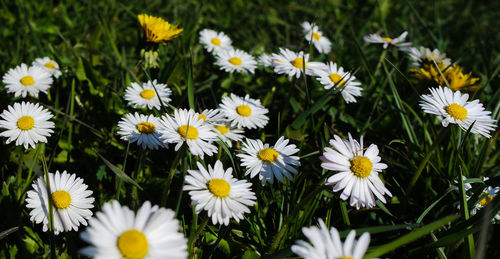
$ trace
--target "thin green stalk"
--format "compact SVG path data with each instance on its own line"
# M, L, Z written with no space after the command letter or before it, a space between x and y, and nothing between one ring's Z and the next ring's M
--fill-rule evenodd
M132 179L137 182L137 179L140 178L142 170L143 170L144 162L143 163L145 153L145 149L140 146L137 147L141 150L139 150L139 154L137 164L136 169L132 174ZM139 203L138 195L138 191L136 186L132 186L132 196L134 204L134 207L137 207Z
M116 187L116 199L118 202L120 198L121 188L123 183L123 179L119 177L118 176L118 181ZM130 140L127 144L127 146L126 151L122 168L122 171L125 171L127 160L128 155L130 146Z
M21 193L22 189L20 188L22 180L22 169L24 161L25 153L23 152L20 156L20 158L18 166L17 179L17 183L16 185L18 189L17 188L18 194L18 199L21 195Z
M375 76L376 76L380 73L380 69L382 65L382 64L384 61L388 51L388 49L384 49L384 50L381 55L377 64L376 69L374 75Z
M68 150L66 162L70 162L70 156L72 148L72 141L73 125L70 121L69 123L68 130L68 141L67 139L68 145ZM73 79L71 87L70 109L70 113L69 116L73 118L74 110L75 90L75 79Z
M170 186L174 176L176 167L179 163L180 160L184 157L186 152L187 145L184 141L184 143L178 151L171 166L170 170L169 175L166 182L165 187L161 201L161 205L165 207L166 203L170 190Z
M195 232L191 232L188 243L188 251L189 255L188 258L194 258L193 255L194 244L195 244L197 239L199 235L203 230L207 224L210 218L208 217L204 219Z
M340 199L339 205L340 203L341 212L344 223L345 224L348 226L350 226L350 221L347 210L346 203L345 201L341 200Z
M49 202L48 200L49 218L49 238L51 250L51 255L49 256L53 259L57 258L56 257L56 249L54 232L53 213L53 206L51 198L51 194L52 194L50 186L50 181L48 169L45 156L46 155L42 154L42 162L46 185L48 196Z
M32 182L32 175L33 169L37 161L37 160L42 148L41 147L45 145L43 143L41 144L36 145L35 154L33 158L33 162L29 169L28 174L28 175L20 192L18 192L18 201L19 203L22 199L21 198L25 192L26 190Z
M435 141L432 145L417 169L417 170L409 184L406 194L409 195L414 187L422 172L429 161L434 151L439 145L446 132L442 127L439 132L438 136Z
M467 201L466 190L465 192L464 184L462 176L462 171L461 167L460 167L458 179L459 181L459 188L461 196L460 202L461 208L461 213L465 220L468 220L470 216ZM475 250L474 240L472 234L467 235L466 244L467 251L469 255L469 258L474 258Z
M324 184L319 184L319 185L315 190L311 192L303 199L300 202L288 216L285 220L284 223L277 234L275 236L272 243L271 248L269 251L270 254L274 253L279 247L280 244L283 237L287 232L290 224L291 224L293 220L295 220L298 213L304 206L305 205L309 203L311 199L313 199L317 194L322 192L328 186L322 185Z

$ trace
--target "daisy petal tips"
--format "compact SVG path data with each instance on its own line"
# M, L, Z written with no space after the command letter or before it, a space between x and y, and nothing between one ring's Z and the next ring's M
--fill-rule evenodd
M347 236L344 242L341 241L339 233L337 229L332 227L329 231L322 219L318 220L319 227L315 226L301 228L309 242L302 240L297 240L295 244L291 248L292 251L299 256L305 259L324 259L343 258L362 259L370 243L370 236L368 232L363 233L357 241L355 240L356 232L355 230L351 230Z
M179 230L179 222L175 217L175 212L170 209L162 208L156 205L152 206L149 201L144 202L136 213L125 206L121 206L117 200L104 204L101 211L96 213L96 217L89 219L89 226L85 231L81 233L80 237L91 245L82 249L81 248L80 253L86 256L95 258L119 259L124 258L163 258L182 259L187 258L187 240Z

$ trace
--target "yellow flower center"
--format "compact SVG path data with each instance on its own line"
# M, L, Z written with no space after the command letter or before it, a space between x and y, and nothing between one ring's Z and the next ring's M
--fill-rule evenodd
M55 63L53 62L46 62L44 66L49 69L54 69L55 67Z
M205 120L207 120L207 116L203 114L199 114L198 119L199 120L207 121Z
M344 78L340 75L335 73L329 75L330 80L335 84L337 85L335 86L340 86L344 84L346 82L342 79Z
M355 158L349 162L352 164L350 168L354 175L358 176L356 177L364 178L368 177L371 173L373 164L372 163L368 158L361 156L355 156Z
M192 126L183 125L178 128L178 132L183 138L187 139L192 140L197 138L199 134L197 129L196 128Z
M482 195L486 194L487 196L480 201L479 204L484 207L485 206L493 200L493 197L490 195L486 193L482 193Z
M146 236L141 232L134 229L126 231L120 235L117 242L117 246L120 252L124 258L129 259L138 259L143 258L147 255L148 249L148 242Z
M389 37L382 37L382 40L389 42L391 42L393 39Z
M154 133L156 128L154 124L149 122L141 122L136 125L137 130L141 133L148 134Z
M220 39L219 39L215 37L211 39L211 43L217 46L220 46L221 42Z
M237 113L242 116L246 117L250 116L252 111L250 107L247 105L239 105L237 108Z
M303 69L305 67L303 63L304 63L303 60L303 58L298 57L296 58L290 63L294 66L300 69Z
M217 126L213 126L222 134L226 134L229 130L229 127L221 125L215 125Z
M35 82L33 77L31 76L25 76L20 79L21 84L23 84L25 86L29 86L34 84Z
M242 64L242 60L240 58L236 57L233 57L229 59L229 62L234 65L238 66Z
M452 117L456 119L462 120L466 118L468 113L466 109L462 106L456 103L452 103L445 109L448 114Z
M151 89L146 89L142 91L141 92L140 94L142 98L147 99L152 99L155 95L155 91Z
M278 153L275 149L271 148L265 148L261 150L258 153L257 157L262 161L266 162L271 163L275 162L278 158L279 154Z
M217 197L222 198L228 196L231 188L230 184L226 181L222 179L218 178L213 178L215 179L210 180L208 184L208 188L211 193Z
M18 119L17 124L18 128L22 130L29 130L33 128L35 123L33 117L29 116L23 116Z
M60 191L53 192L51 196L52 196L53 205L59 209L66 209L71 203L71 195L67 192L63 190L58 190Z
M315 40L319 40L321 37L321 35L315 32L313 32L312 35Z

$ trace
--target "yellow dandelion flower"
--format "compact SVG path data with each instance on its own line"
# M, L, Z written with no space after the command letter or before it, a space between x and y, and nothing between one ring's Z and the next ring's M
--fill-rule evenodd
M139 14L138 19L145 32L147 41L156 43L160 43L164 44L169 41L177 37L183 30L182 28L177 28L178 25L173 25L159 17L156 17L145 14Z
M480 78L472 77L472 73L465 74L462 72L463 68L459 65L447 66L445 62L440 62L437 66L434 64L424 64L418 69L411 69L410 71L415 78L422 80L435 81L438 85L445 86L449 86L452 90L457 91L457 90L464 91L476 91L482 87L479 82Z
M482 87L479 82L480 78L476 77L472 77L472 73L464 74L462 71L462 67L458 65L454 65L445 71L444 75L448 81L450 88L455 91L457 90L464 91L476 91Z

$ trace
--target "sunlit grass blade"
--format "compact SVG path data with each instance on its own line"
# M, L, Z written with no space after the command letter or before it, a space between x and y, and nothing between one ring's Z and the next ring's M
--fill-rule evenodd
M423 237L429 234L430 232L442 227L447 224L455 220L458 217L455 215L450 215L433 222L420 228L418 228L407 234L393 241L381 246L371 249L365 254L364 258L373 258L381 256L391 251L407 244L413 241Z

